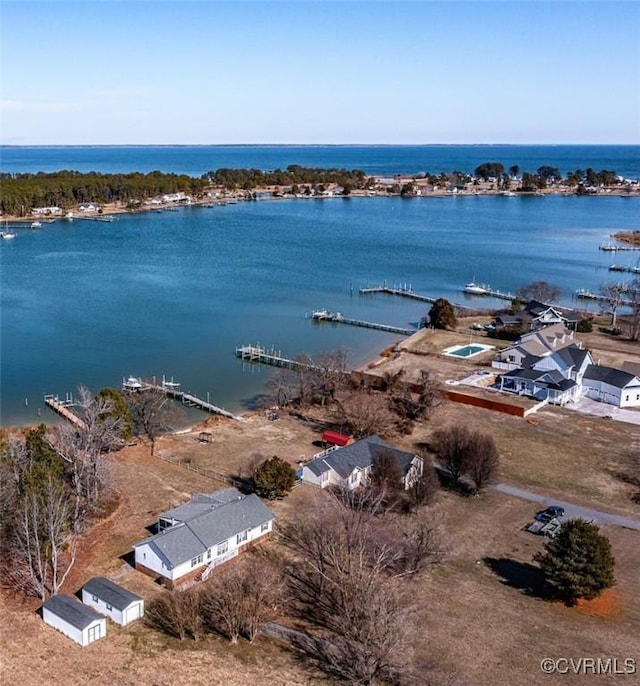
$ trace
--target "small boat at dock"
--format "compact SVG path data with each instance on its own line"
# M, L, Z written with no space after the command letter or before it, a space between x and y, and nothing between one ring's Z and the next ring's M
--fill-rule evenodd
M473 282L466 283L462 290L464 293L480 295L485 295L491 291L490 287L484 284L478 284L472 281Z
M37 221L35 221L31 223L30 228L34 229L38 229L42 227L42 226L41 222Z
M5 240L15 238L16 234L8 232L3 231L1 232L0 233L0 238Z

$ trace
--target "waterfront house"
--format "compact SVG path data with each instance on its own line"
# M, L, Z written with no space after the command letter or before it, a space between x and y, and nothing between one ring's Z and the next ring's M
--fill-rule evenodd
M100 209L98 204L90 203L84 203L79 205L79 210L83 212L96 212Z
M403 485L406 490L415 482L422 472L423 462L419 456L401 450L384 442L380 437L373 435L342 447L336 445L315 455L302 469L302 481L321 488L332 486L351 490L369 483L372 468L376 460L383 455L390 455L396 458L402 472Z
M158 520L158 533L134 545L136 569L158 578L170 589L206 579L214 568L235 557L246 547L265 537L272 531L274 516L255 494L243 495L233 487L207 494L198 494L187 503L162 513Z
M82 589L82 602L121 625L126 625L138 619L144 615L144 602L142 598L104 577L94 577L85 584Z
M575 330L580 319L580 315L570 310L560 310L559 308L533 300L526 303L520 311L514 314L503 314L496 317L495 323L497 331L519 327L524 331L534 331L556 324L571 330Z
M75 598L67 595L54 595L45 602L42 607L42 613L43 621L84 647L97 640L106 636L106 618L83 604Z
M567 347L582 349L582 344L576 341L574 331L569 330L563 324L557 323L541 329L525 333L512 345L500 351L492 362L494 368L505 370L511 370L533 365L526 362L530 358L540 358L551 355Z
M640 407L640 377L630 372L609 367L592 364L585 371L583 382L585 396L592 399L622 408L629 407Z

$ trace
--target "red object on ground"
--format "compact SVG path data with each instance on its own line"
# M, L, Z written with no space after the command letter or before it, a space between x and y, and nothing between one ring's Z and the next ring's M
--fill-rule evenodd
M322 437L322 441L326 443L331 443L335 445L341 446L345 446L351 441L351 437L329 430L323 432Z

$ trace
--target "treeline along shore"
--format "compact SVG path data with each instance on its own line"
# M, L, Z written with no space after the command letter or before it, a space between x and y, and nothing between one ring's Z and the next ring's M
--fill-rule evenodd
M289 165L285 170L235 169L223 168L205 173L198 178L183 174L165 173L157 171L146 173L106 174L97 172L83 173L67 170L50 173L1 173L2 190L0 210L4 217L29 217L37 208L70 210L84 203L119 206L123 210L136 211L153 199L165 196L178 196L204 202L219 193L254 200L260 192L273 196L322 197L329 195L348 196L352 194L412 196L465 193L538 193L588 194L613 193L628 195L640 193L639 180L624 179L612 170L577 169L563 176L557 168L544 164L534 172L522 171L516 164L508 168L497 162L487 162L476 167L473 174L460 171L434 173L426 172L412 176L395 175L391 178L373 177L358 169L317 168Z

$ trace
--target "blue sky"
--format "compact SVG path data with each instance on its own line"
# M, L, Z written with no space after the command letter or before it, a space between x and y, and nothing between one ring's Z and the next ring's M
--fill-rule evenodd
M443 1L259 1L156 0L2 1L0 34L2 66L0 143L7 144L85 145L96 144L357 143L640 143L640 2L507 0Z

